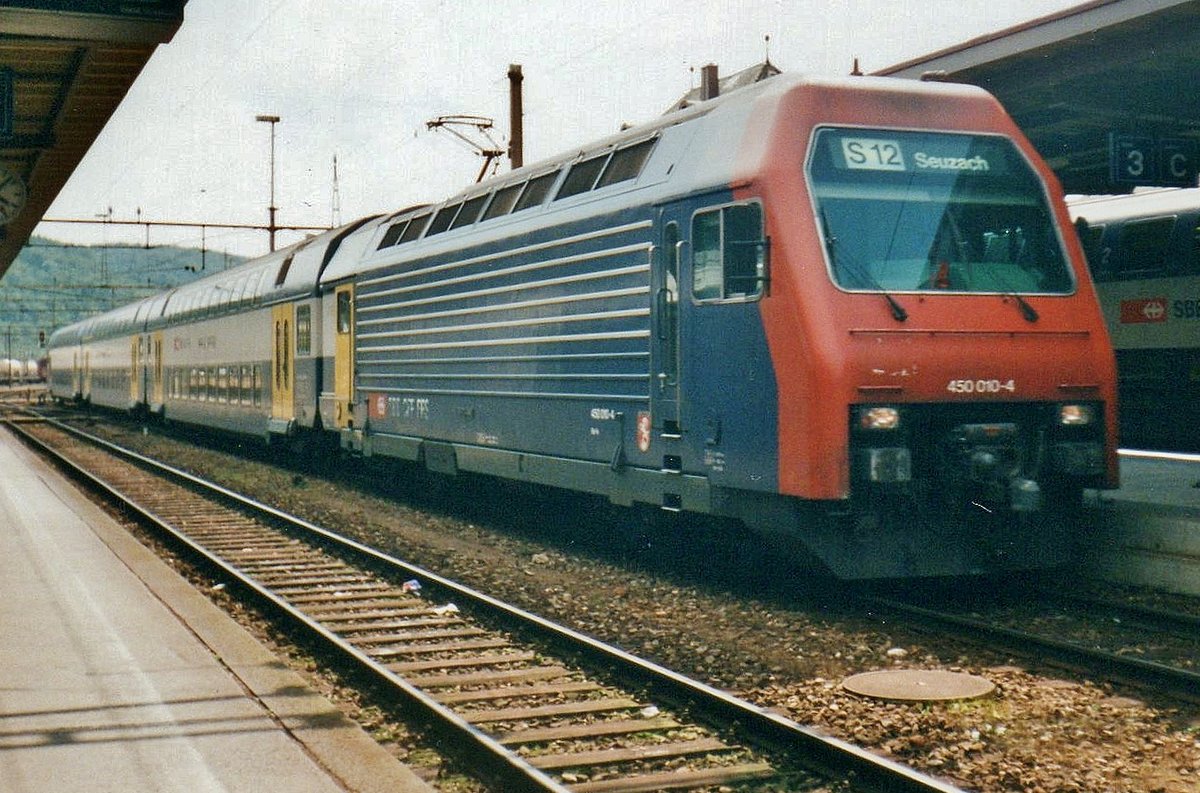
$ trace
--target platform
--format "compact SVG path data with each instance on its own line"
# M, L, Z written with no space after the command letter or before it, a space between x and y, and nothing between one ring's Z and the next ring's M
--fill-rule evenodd
M335 793L339 791L414 793L431 789L209 601L4 429L0 431L0 692L0 790L10 793L102 792L257 793Z
M1200 595L1200 457L1193 455L1170 455L1123 452L1121 459L1121 489L1098 494L1098 519L1094 535L1089 541L1088 573L1117 582L1148 586L1188 595Z

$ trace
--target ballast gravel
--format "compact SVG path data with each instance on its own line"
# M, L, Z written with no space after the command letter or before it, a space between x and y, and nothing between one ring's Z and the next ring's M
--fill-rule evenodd
M104 429L117 440L427 568L575 628L969 790L992 793L1191 793L1200 792L1200 706L1140 700L1137 694L1063 673L1026 669L1003 656L822 602L819 589L804 595L808 575L732 525L706 521L666 520L576 496L467 478L441 482L405 469L373 470L360 463L330 463L324 472L283 467L137 430ZM848 675L888 668L944 669L984 676L997 685L993 696L967 702L928 704L875 701L846 693L839 684Z

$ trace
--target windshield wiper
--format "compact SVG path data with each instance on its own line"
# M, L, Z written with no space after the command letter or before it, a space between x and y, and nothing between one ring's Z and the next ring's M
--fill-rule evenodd
M823 206L819 212L826 249L835 270L848 269L870 287L882 295L889 305L893 318L900 323L908 320L908 312L888 293L867 268L855 262L848 264L841 260L836 247L836 238L832 236Z
M1008 292L1004 296L1013 298L1018 305L1022 315L1027 321L1032 323L1038 321L1040 316L1036 309L1019 294L1015 292Z
M1002 298L1011 298L1017 305L1023 318L1030 323L1037 322L1040 316L1036 309L1012 287L1011 283L1000 272L993 268L990 276L1005 290L1000 293Z

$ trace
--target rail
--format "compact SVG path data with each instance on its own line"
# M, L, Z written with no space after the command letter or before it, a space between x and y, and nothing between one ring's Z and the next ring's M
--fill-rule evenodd
M244 496L61 423L40 417L36 422L9 422L14 431L183 546L270 608L394 691L436 732L467 753L463 759L504 790L571 791L578 793L695 788L776 777L797 766L826 779L853 779L856 790L952 792L959 789L585 635ZM43 423L155 477L159 485L116 484L54 449L28 430ZM607 751L543 751L548 740L583 740L636 728L661 734L659 752L631 746ZM637 716L583 721L577 726L538 730L529 724L573 712L623 711ZM163 492L162 479L224 506L227 515L204 517L193 499ZM661 767L665 757L717 756L716 765ZM504 707L509 700L537 691L554 698L556 704ZM692 726L644 702L647 696L697 720ZM516 680L549 681L527 689L477 688ZM583 665L582 672L546 659L546 647ZM517 647L500 630L538 639L532 649ZM512 749L519 746L541 745L530 758ZM265 530L284 532L289 539L268 539ZM582 691L581 700L561 700L570 690ZM429 596L455 607L431 607ZM608 680L618 680L628 691L614 691ZM412 582L419 581L423 597L414 596ZM611 770L614 766L632 770L623 777ZM724 737L733 733L744 747ZM499 708L480 703L499 700Z

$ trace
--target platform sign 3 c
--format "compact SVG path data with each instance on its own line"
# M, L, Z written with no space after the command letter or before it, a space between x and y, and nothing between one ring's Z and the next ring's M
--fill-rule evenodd
M1197 174L1196 147L1192 141L1181 138L1161 138L1145 135L1109 133L1109 150L1110 179L1115 184L1171 186L1194 186Z
M1197 173L1195 146L1190 140L1171 138L1159 139L1158 145L1159 153L1160 181L1164 184L1186 186L1194 186Z
M1139 298L1120 301L1120 324L1162 323L1167 321L1167 297L1155 297L1151 298Z

